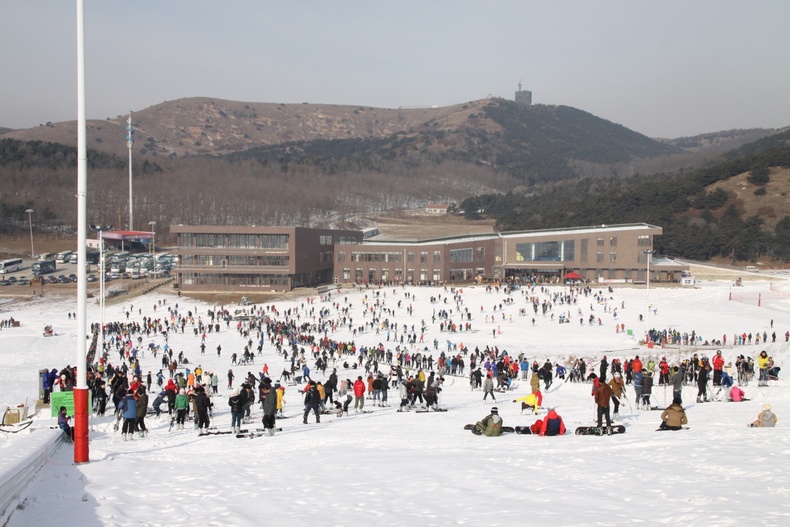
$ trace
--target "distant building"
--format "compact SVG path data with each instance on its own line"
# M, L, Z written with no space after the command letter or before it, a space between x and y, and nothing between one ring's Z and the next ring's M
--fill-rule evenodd
M449 206L448 204L441 204L431 203L426 206L425 212L429 214L443 214L447 213Z
M289 291L296 287L308 287L338 282L368 284L417 283L467 283L476 280L533 280L541 282L562 283L570 273L592 283L645 283L649 278L650 282L678 282L689 266L669 259L649 258L653 251L653 238L662 234L661 227L643 223L464 235L413 241L365 239L363 231L316 229L292 227L172 226L169 230L178 236L178 248L171 252L179 256L179 263L173 271L181 288L194 291Z
M519 90L515 92L515 101L518 105L527 106L532 105L532 92L527 90L522 90L522 85L520 81L518 85Z

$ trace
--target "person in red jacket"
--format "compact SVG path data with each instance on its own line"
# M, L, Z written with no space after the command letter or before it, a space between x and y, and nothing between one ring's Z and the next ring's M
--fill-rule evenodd
M659 365L659 373L660 371L659 380L659 385L669 385L669 373L670 369L666 357L663 357Z
M631 368L634 374L638 373L642 371L643 367L642 363L638 356L636 356L633 360L631 366Z
M358 379L355 381L353 386L355 399L354 404L355 408L355 412L362 412L364 407L365 393L366 389L366 385L362 378L362 376L358 376Z
M713 384L716 386L721 386L722 372L725 361L722 355L721 350L718 350L712 360L713 372Z
M538 435L545 436L564 435L566 431L564 423L562 419L552 407L542 422Z

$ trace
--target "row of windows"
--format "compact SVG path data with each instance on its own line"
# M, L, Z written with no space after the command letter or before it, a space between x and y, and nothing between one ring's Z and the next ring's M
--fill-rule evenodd
M356 282L360 282L367 281L371 283L381 281L404 281L404 274L402 269L394 269L392 272L387 269L366 269L357 268L355 269L347 268L342 269L342 278L346 281L354 280ZM441 270L422 268L420 269L406 269L405 277L405 281L439 281L443 280ZM478 268L476 269L456 269L450 270L450 280L466 281L474 279L476 276L485 274L485 268Z
M225 248L264 249L282 249L287 250L289 247L289 235L285 234L203 234L181 233L178 240L179 246L184 247Z
M287 275L262 274L248 275L243 274L197 273L181 273L183 285L215 285L220 286L224 285L251 286L274 286L285 287L289 286L289 279Z
M181 265L210 266L217 266L221 267L232 266L288 266L290 261L289 256L262 255L263 256L245 256L241 255L237 256L213 255L187 255L181 257Z

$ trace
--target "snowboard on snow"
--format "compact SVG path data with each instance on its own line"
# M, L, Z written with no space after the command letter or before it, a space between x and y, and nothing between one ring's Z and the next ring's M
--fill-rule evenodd
M247 438L251 439L263 436L269 434L264 431L254 431L256 432L241 433L237 434L235 438ZM276 432L281 432L283 428L274 428L273 430Z
M234 431L230 430L221 430L211 429L203 434L202 433L203 436L212 435L224 435L236 433ZM237 433L240 434L245 434L249 432L249 430L247 429L242 429Z
M437 408L426 409L428 408L424 409L416 410L415 413L425 413L442 412L446 412L449 410L445 409Z
M604 435L609 435L610 433L608 427L604 426L600 427L594 426L584 426L576 428L575 433L577 435L595 435L599 436ZM611 434L620 434L625 433L626 429L624 425L611 425Z
M527 426L516 426L515 428L514 426L515 432L516 433L522 435L532 435L532 432L531 427Z

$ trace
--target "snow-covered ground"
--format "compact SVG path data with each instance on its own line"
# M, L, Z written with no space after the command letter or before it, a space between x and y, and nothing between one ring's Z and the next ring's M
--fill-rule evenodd
M71 445L63 445L27 489L25 503L10 517L9 527L51 524L82 526L130 525L311 525L536 525L790 525L790 390L783 379L764 389L754 382L743 387L750 402L695 404L696 387L686 386L683 394L690 430L656 433L660 412L633 409L633 389L620 415L628 433L607 437L574 436L574 427L593 423L594 411L589 384L556 382L544 396L544 406L556 407L571 433L559 438L507 434L497 438L478 437L462 429L487 415L490 407L464 377L448 376L439 402L447 413L397 413L397 391L389 391L390 407L368 407L373 413L322 417L321 424L302 425L300 397L295 387L287 387L283 431L272 438L238 439L231 435L200 437L194 429L168 432L169 418L147 418L150 436L127 443L112 435L113 416L91 419L90 464L74 465ZM552 316L533 316L525 297L548 298L540 289L514 291L509 306L503 293L487 292L483 286L463 288L458 308L448 289L420 287L344 290L327 302L299 300L274 302L281 315L289 308L297 309L302 321L308 320L307 309L330 309L330 319L339 317L335 301L353 317L353 328L364 324L363 310L378 301L395 312L380 316L401 325L429 326L421 348L440 342L434 358L451 343L482 349L487 345L540 362L583 357L593 364L602 358L667 357L673 364L694 352L645 348L638 343L648 327L694 331L707 340L743 333L769 333L768 344L721 348L728 361L766 349L779 366L785 366L789 349L783 334L790 329L790 282L751 281L736 289L730 282L703 282L698 289L636 288L594 289L605 301L583 296L574 305L553 305ZM74 363L77 330L67 314L76 311L76 301L44 299L0 305L0 319L16 318L23 326L0 331L0 399L3 409L37 397L37 371ZM226 378L231 352L240 352L247 340L223 324L221 332L208 334L205 356L199 353L200 339L190 331L169 336L169 344L205 369L218 372L221 383L212 424L227 430L230 424ZM124 312L134 305L130 320L142 321L143 316L161 317L168 307L201 315L214 308L164 291L107 307L105 320L127 320ZM535 416L523 415L512 400L529 392L524 380L513 393L496 394L505 425L530 425ZM238 383L247 372L258 373L265 362L275 379L286 364L268 341L254 365L233 367ZM473 332L441 333L431 314L445 308L459 322L458 309L469 309ZM394 348L396 344L371 330L353 337L346 325L329 334L332 339ZM770 402L780 421L776 429L749 429L764 402ZM37 420L29 433L0 434L0 448L13 449L38 427L47 427L53 421ZM157 373L161 362L146 352L141 369ZM671 393L654 387L654 404L670 404ZM99 321L99 309L92 299L88 306L89 323ZM361 370L346 370L339 365L340 378L355 378ZM57 336L43 338L43 325L53 324ZM571 324L558 324L559 314L570 312ZM261 410L255 407L255 427L260 425ZM585 322L592 313L602 325ZM615 323L633 332L615 332Z

